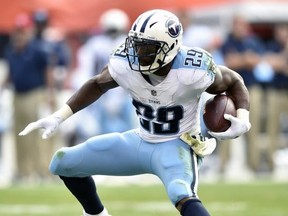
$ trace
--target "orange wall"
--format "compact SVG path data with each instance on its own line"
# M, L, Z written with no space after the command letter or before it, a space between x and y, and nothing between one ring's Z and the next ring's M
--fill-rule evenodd
M130 0L56 0L0 0L0 31L10 31L13 25L14 20L17 14L25 12L31 13L34 10L40 8L47 9L51 16L51 25L62 28L67 31L75 31L88 30L98 25L98 19L102 12L110 8L119 8L128 13L132 21L142 12L150 9L159 8L174 10L183 8L188 9L213 5L233 2L233 0L155 0L148 0L144 1Z

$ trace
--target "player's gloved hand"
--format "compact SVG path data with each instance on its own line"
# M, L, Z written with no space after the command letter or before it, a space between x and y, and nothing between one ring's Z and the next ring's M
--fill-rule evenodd
M63 120L59 117L53 116L55 115L50 115L50 116L43 118L35 122L33 122L27 125L24 130L19 133L20 136L22 136L26 135L35 130L38 129L42 128L45 129L44 134L43 132L42 138L45 139L49 138L56 130L60 124Z
M71 108L67 105L63 106L63 107L53 114L47 117L41 119L35 122L33 122L27 125L24 130L19 133L19 136L24 136L37 129L43 128L45 130L42 136L43 139L47 139L48 138L56 131L60 124L70 116L74 113L72 112Z
M216 139L214 138L210 138L204 137L200 134L195 135L191 136L189 133L185 133L180 136L180 139L189 145L193 150L196 154L202 157L210 154L215 150L216 146Z
M251 125L249 121L249 111L244 109L238 109L237 112L237 117L227 114L223 115L225 116L223 117L231 122L231 125L226 131L222 132L214 132L208 131L209 134L219 140L232 139L236 138L245 133L249 131L251 127Z

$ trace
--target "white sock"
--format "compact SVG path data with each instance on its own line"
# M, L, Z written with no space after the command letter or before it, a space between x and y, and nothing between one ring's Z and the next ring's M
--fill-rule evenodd
M101 213L94 215L93 215L86 213L83 209L83 216L112 216L110 215L109 215L107 210L105 207L104 209Z

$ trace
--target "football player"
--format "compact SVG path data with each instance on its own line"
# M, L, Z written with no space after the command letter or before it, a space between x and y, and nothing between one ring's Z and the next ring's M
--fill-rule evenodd
M109 215L97 194L95 184L91 175L102 175L127 176L148 173L158 176L162 182L172 203L183 216L209 216L208 212L203 205L197 194L199 164L204 156L212 153L216 145L216 139L232 139L245 133L250 129L249 116L249 99L247 90L240 76L235 72L223 66L215 65L211 55L201 48L182 47L182 27L177 17L168 11L160 10L151 10L140 15L132 26L125 43L116 49L102 73L91 78L69 99L63 107L49 116L29 124L19 135L25 135L38 128L44 128L43 139L49 138L64 120L92 103L110 89L120 86L129 92L139 120L139 128L122 133L105 134L93 137L76 146L60 148L53 157L49 168L53 175L59 175L67 187L83 206L83 215L88 216L92 215L105 216ZM214 138L204 138L200 133L199 112L198 105L201 94L205 91L212 94L217 94L225 92L233 99L237 109L237 117L229 115L224 117L231 121L231 126L227 131L218 133L210 132Z

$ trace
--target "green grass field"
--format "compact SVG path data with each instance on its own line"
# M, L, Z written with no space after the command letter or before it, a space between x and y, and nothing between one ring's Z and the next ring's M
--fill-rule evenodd
M200 184L198 193L204 204L208 209L212 216L288 216L288 183L254 182L255 183L235 184ZM80 216L82 208L62 184L55 184L51 185L27 186L16 186L0 189L0 216L13 216L17 215L26 216ZM145 215L154 216L175 216L179 214L170 203L164 190L161 185L145 186L138 186L134 185L126 186L109 186L100 185L98 188L99 193L106 207L113 216L141 216Z

